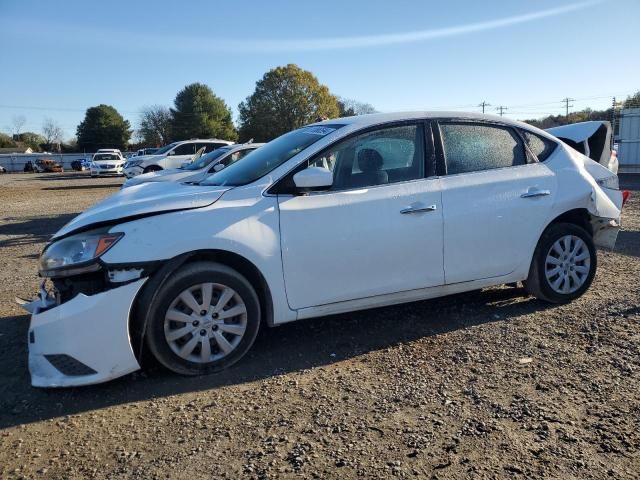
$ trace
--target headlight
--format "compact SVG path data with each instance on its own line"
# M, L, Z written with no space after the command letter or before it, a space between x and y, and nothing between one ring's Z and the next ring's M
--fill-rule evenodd
M74 235L55 242L48 246L40 257L40 275L46 277L74 275L97 270L99 267L94 261L117 243L125 235L121 233L111 233L101 230Z
M616 174L603 178L597 180L597 184L602 187L608 189L619 190L619 181L618 177Z

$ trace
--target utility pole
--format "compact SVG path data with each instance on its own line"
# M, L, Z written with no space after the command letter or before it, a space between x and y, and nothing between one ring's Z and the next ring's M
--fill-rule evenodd
M482 107L482 112L484 115L485 111L485 107L491 106L492 105L486 102L487 101L482 101L482 103L477 106Z
M568 122L569 118L569 108L572 107L573 107L573 105L569 105L570 102L575 101L575 99L567 97L561 101L565 103L566 113L566 119Z
M504 111L508 110L508 108L504 106L497 106L496 109L501 117L503 116Z

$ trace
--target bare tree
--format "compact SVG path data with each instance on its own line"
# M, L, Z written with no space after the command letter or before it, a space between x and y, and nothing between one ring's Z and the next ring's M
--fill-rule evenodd
M42 132L44 136L47 146L51 149L55 144L58 148L61 142L64 134L63 130L57 122L50 118L45 118L42 127Z
M170 139L170 133L172 125L172 118L170 110L166 107L159 105L143 107L141 113L140 126L136 133L143 143L154 146L160 146L169 143Z
M17 136L18 135L20 134L22 129L26 123L26 117L23 115L14 115L12 118L12 126L13 134Z

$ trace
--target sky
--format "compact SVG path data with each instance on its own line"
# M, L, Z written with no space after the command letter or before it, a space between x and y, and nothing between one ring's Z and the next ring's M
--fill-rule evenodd
M136 127L144 105L171 105L179 89L192 82L204 82L230 106L237 121L237 105L253 92L256 83L269 69L292 62L314 73L335 94L371 104L379 111L436 110L480 111L479 103L488 101L487 113L494 113L497 106L507 106L505 116L515 119L535 118L564 112L563 98L574 98L572 110L608 108L614 95L621 99L640 89L640 38L637 33L640 0L437 0L329 0L309 2L279 0L218 2L210 1L133 1L111 0L107 2L11 0L0 0L0 131L11 132L14 116L27 118L22 130L40 132L44 119L51 118L63 128L66 140L72 137L87 108L103 103L112 105Z

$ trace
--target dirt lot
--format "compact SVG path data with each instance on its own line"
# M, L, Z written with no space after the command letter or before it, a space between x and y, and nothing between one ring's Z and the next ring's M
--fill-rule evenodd
M180 478L351 478L355 477L498 478L640 478L640 178L624 179L636 192L624 213L624 224L615 253L600 252L598 273L590 292L570 305L552 307L526 296L521 289L501 287L424 302L314 320L262 331L249 357L225 373L201 378L180 378L157 367L101 386L61 390L31 389L26 360L27 317L13 302L14 295L31 295L37 287L36 262L47 237L80 211L118 189L120 179L91 179L84 175L0 175L0 478Z

